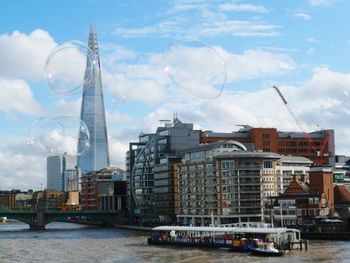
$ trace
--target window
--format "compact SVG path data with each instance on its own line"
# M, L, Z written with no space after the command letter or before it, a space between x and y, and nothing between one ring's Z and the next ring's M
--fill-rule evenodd
M262 136L264 139L269 139L270 138L270 134L267 134L263 133Z
M264 168L272 168L272 161L264 161Z
M314 197L314 202L315 204L319 204L319 198L317 196L315 199Z
M233 169L234 167L234 161L222 161L222 170L224 170Z

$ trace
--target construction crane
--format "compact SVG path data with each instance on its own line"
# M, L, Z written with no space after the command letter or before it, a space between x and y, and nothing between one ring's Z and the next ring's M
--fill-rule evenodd
M290 108L287 101L277 86L273 86L273 87L277 93L287 109L290 114L297 125L300 131L303 132L308 142L309 146L309 147L316 155L314 159L314 163L316 166L321 165L323 165L323 158L325 155L325 150L327 143L328 145L329 138L329 134L327 133L320 147L320 148L319 152L315 147L313 141L309 134L310 133L305 132L305 131L302 125L298 120L293 112Z

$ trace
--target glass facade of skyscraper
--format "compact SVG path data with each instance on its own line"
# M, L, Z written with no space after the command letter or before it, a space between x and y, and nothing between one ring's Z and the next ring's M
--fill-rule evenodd
M94 62L95 67L93 76L91 78L91 69L87 66L84 78L84 86L81 113L81 120L84 121L89 130L90 136L90 150L85 154L78 157L78 164L84 174L91 171L96 171L109 166L110 164L106 122L102 86L101 71L98 46L96 30L91 26L89 36L89 42L88 46L95 55ZM78 146L80 150L84 147L82 138L79 137Z

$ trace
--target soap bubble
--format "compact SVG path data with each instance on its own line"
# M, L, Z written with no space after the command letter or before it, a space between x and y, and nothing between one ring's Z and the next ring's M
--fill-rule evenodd
M55 93L64 96L80 93L85 86L89 85L95 78L95 72L97 68L97 62L96 57L93 51L81 42L75 41L69 41L55 47L48 56L45 66L45 75L44 75L50 89Z
M27 142L30 146L38 152L50 155L57 155L80 156L88 152L90 145L90 136L89 131L84 122L77 118L69 116L61 116L53 118L44 117L37 120L32 124L28 131ZM80 138L79 147L78 146L78 137Z
M226 75L227 75L225 62L216 49L210 46L206 43L200 40L187 38L173 43L168 49L164 56L164 60L165 66L164 71L169 77L174 84L184 90L204 99L214 99L220 96L226 84Z

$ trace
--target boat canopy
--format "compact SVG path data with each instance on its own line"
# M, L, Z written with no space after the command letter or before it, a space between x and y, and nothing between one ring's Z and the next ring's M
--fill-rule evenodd
M151 229L154 231L161 231L168 232L172 231L191 232L197 231L198 232L210 232L235 233L245 233L266 234L279 234L288 232L292 229L284 228L255 228L233 227L205 227L185 226L161 226Z

